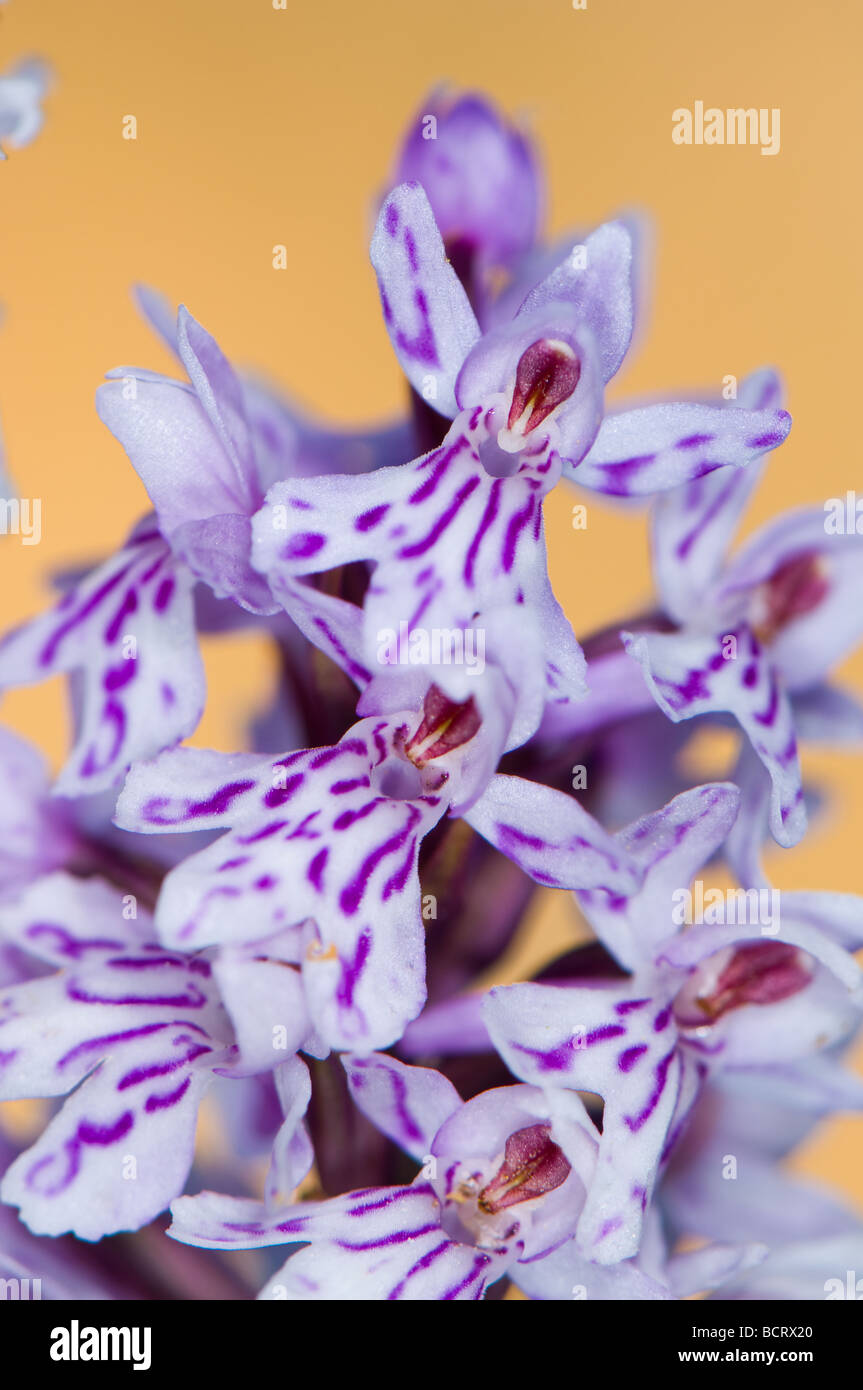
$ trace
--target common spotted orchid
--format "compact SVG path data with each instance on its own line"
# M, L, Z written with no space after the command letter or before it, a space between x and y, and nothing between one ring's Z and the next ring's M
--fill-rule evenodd
M558 667L549 697L568 702L583 695L583 658L548 584L541 502L565 471L574 480L614 496L648 495L728 465L741 468L785 439L791 420L778 409L728 409L695 403L644 407L603 418L603 389L623 360L632 333L631 242L623 223L607 223L529 293L512 319L483 333L445 249L422 187L406 183L392 193L383 206L371 246L386 323L396 354L415 393L453 424L438 448L399 468L383 469L343 487L333 478L289 480L272 488L254 526L254 561L288 611L297 581L352 562L367 561L374 567L364 601L366 651L370 660L381 631L468 630L490 609L519 604L527 621L546 632L546 663Z
M140 832L225 829L227 833L174 869L164 882L155 916L161 939L183 949L262 940L276 932L291 931L315 1028L331 1047L371 1050L392 1044L421 1009L425 998L424 931L417 864L421 845L457 797L481 723L472 704L453 705L433 686L419 708L381 719L364 718L333 747L290 753L276 759L181 748L132 770L118 804L118 823ZM555 887L604 887L622 895L636 887L639 873L633 859L570 797L519 778L495 775L465 814L466 821L540 883Z
M662 1160L671 1152L703 1080L713 1070L775 1063L808 1055L830 1042L849 1038L860 1022L860 969L848 951L863 942L858 930L837 923L829 902L807 913L785 895L781 923L763 922L742 910L725 920L725 908L680 932L686 920L685 900L674 901L723 842L733 822L740 798L731 784L715 784L682 794L663 810L622 831L619 839L646 869L643 887L626 901L606 892L579 893L579 903L597 936L627 977L586 984L519 984L492 991L483 1009L486 1027L514 1074L533 1084L599 1092L605 1102L598 1174L578 1230L589 1252L600 1264L628 1258L638 1250L643 1214Z
M0 645L0 687L34 683L59 673L82 673L76 698L76 743L56 786L65 795L94 793L115 784L134 761L153 756L194 732L204 709L205 680L196 637L195 585L260 619L279 609L266 583L250 566L251 521L271 480L283 470L315 468L311 437L322 450L326 443L306 427L304 434L277 397L258 386L241 381L212 337L181 307L173 329L165 305L149 291L139 297L146 315L176 351L189 377L186 383L135 367L116 368L96 396L99 416L124 445L153 503L155 514L141 522L116 554L70 587L53 610L7 635ZM398 434L370 436L355 460L343 451L338 455L345 468L375 460L378 444L385 459Z
M130 904L104 882L47 876L2 910L2 935L53 969L52 973L2 990L0 1003L0 1095L7 1100L25 1096L70 1096L38 1142L15 1160L2 1181L2 1199L19 1207L31 1230L53 1236L69 1230L90 1241L117 1230L134 1229L156 1216L183 1185L191 1163L198 1103L213 1074L213 1063L228 1061L233 1038L205 960L166 951L154 938L144 917L129 919ZM134 1167L134 1182L124 1178L124 1164Z
M625 649L640 663L655 701L675 721L726 710L736 718L772 781L770 828L781 845L795 844L805 831L805 818L795 723L795 695L803 696L803 720L814 698L820 696L827 673L855 646L863 632L863 539L855 534L828 534L823 507L795 511L757 532L730 560L724 557L733 531L759 472L733 472L726 468L663 496L653 506L652 537L656 572L662 606L674 625L673 630L624 634ZM766 371L744 382L740 395L756 409L778 404L779 388L775 375Z
M299 1300L356 1297L391 1300L479 1300L488 1286L510 1271L517 1281L522 1268L537 1266L572 1233L596 1163L597 1133L578 1096L562 1093L551 1100L531 1086L503 1086L464 1103L450 1082L434 1070L407 1066L383 1054L343 1059L358 1107L424 1168L410 1186L352 1192L331 1200L268 1209L256 1203L206 1193L174 1202L171 1235L182 1241L217 1248L244 1248L303 1240L309 1247L292 1256L262 1291L261 1297Z
M862 1256L860 1215L784 1167L816 1122L863 1106L851 1050L863 1019L863 900L854 893L776 890L760 858L768 827L783 847L797 842L823 789L802 786L797 741L863 742L862 706L828 674L862 637L860 537L832 534L818 508L779 518L727 558L731 535L768 456L790 429L774 372L754 373L733 398L605 408L638 317L636 218L609 220L582 237L540 241L545 194L532 138L481 96L433 93L406 132L370 243L385 328L404 376L405 412L379 429L314 418L258 371L237 370L191 313L139 288L138 305L183 376L119 367L97 391L97 412L142 481L152 507L113 556L59 577L59 602L0 642L0 689L68 675L73 747L54 784L40 754L7 728L0 742L0 1281L41 1279L45 1297L353 1301L631 1301L840 1297ZM542 506L561 479L618 501L649 502L658 604L577 638L549 580ZM259 680L245 736L222 751L191 745L207 700L198 636L255 630ZM38 129L43 70L26 66L0 82L0 140L22 143ZM693 771L691 738L733 717L746 735L729 781ZM325 362L330 398L338 397L336 351ZM558 907L556 945L544 932Z

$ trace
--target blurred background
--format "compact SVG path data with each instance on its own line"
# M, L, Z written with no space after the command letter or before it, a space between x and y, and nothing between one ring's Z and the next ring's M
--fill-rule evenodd
M261 367L309 408L345 425L389 417L404 406L404 389L383 328L367 248L372 219L405 126L439 82L484 90L531 128L545 161L548 183L547 232L559 234L635 208L650 219L653 264L638 342L610 397L719 389L723 378L772 362L785 376L795 429L774 460L745 521L746 531L783 509L863 489L857 446L860 276L859 75L863 12L857 0L832 0L827 8L779 0L729 0L710 6L682 0L522 0L317 0L275 9L272 0L12 0L0 10L0 70L30 53L46 57L57 75L40 137L1 166L0 415L12 475L22 496L42 499L42 544L27 547L11 536L0 547L3 628L45 606L52 571L104 556L147 506L138 477L94 413L93 394L105 370L129 362L175 373L174 365L134 312L129 287L141 280L188 304L236 364ZM588 500L588 529L572 530L572 491L560 487L545 504L553 583L580 637L637 609L651 596L643 516ZM863 764L856 755L807 751L803 771L829 793L826 809L797 850L769 854L767 868L778 887L862 891ZM275 675L264 638L248 635L204 643L211 694L195 743L227 749L241 747L249 714L263 705ZM765 158L757 147L677 146L671 139L672 111L698 101L721 107L780 108L781 152ZM846 1119L820 1129L795 1162L798 1169L834 1181L863 1207L863 1119ZM0 718L36 741L58 766L68 737L60 682L6 696ZM572 910L541 896L529 928L543 958L573 936ZM838 675L863 693L863 652ZM286 269L273 269L273 246L287 247ZM122 138L128 116L137 120L137 139Z

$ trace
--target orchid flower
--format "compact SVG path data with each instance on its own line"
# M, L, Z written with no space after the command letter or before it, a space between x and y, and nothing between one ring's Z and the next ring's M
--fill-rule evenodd
M196 641L192 592L197 578L255 611L270 610L264 585L247 568L249 517L261 495L255 480L253 448L236 378L214 340L182 309L177 333L191 385L121 368L123 379L100 389L100 416L131 449L134 462L156 508L156 517L136 526L124 548L70 589L52 611L9 634L0 645L0 685L32 683L60 672L82 672L75 747L57 783L57 791L67 795L98 791L118 781L131 763L168 748L193 731L203 711L206 685Z
M465 777L471 775L470 745L482 727L473 704L454 705L433 687L418 708L359 721L335 746L273 758L181 748L132 770L117 806L118 825L141 832L227 829L227 833L174 869L165 879L155 916L160 939L182 949L263 940L277 931L292 933L313 1024L330 1047L371 1050L394 1042L424 1003L424 933L418 863L420 844L458 797ZM519 778L495 775L464 816L468 823L537 881L550 886L605 886L618 894L634 890L639 876L629 855L569 796Z
M735 399L606 408L606 392L631 350L639 251L631 216L549 246L538 242L544 194L532 141L482 97L433 94L408 130L370 243L386 331L409 386L405 417L375 429L321 423L264 377L236 369L190 312L140 288L137 303L183 377L120 366L97 393L97 412L139 474L152 507L114 556L59 578L60 602L0 641L0 689L68 674L74 736L54 788L42 760L11 732L0 730L0 1100L37 1100L43 1132L0 1133L0 1275L44 1278L47 1297L249 1296L276 1301L481 1301L516 1291L540 1301L857 1297L862 1226L850 1207L787 1170L786 1159L822 1118L863 1108L863 1083L845 1063L863 1020L863 896L773 889L760 860L768 830L785 847L798 841L820 789L802 786L797 740L862 743L863 706L828 681L831 668L863 637L863 541L812 509L779 518L727 558L730 539L766 458L791 427L772 371L747 378ZM549 581L542 504L561 478L614 499L649 500L658 604L579 643ZM253 628L267 636L272 663L240 752L185 747L205 708L199 636ZM732 780L692 787L683 754L696 716L744 730ZM33 63L0 80L0 142L23 143L37 131L46 71ZM555 954L530 907L560 906L564 889L594 934ZM716 863L742 886L704 889ZM199 1114L218 1142L194 1147ZM157 1218L172 1204L171 1248Z
M18 1206L31 1231L52 1236L69 1230L90 1241L117 1230L135 1229L155 1217L182 1188L191 1164L198 1104L217 1066L231 1061L232 1032L205 959L167 951L155 940L144 912L135 917L136 903L99 880L77 880L62 873L45 876L0 912L1 934L54 969L52 973L0 992L0 1098L5 1099L39 1096L70 1096L41 1137L9 1167L0 1189L4 1201Z
M177 1240L212 1248L250 1248L301 1241L310 1243L270 1280L260 1296L265 1299L478 1300L487 1286L508 1273L518 1282L521 1271L541 1267L548 1254L571 1235L596 1163L597 1133L577 1095L561 1092L551 1099L533 1086L509 1086L487 1092L465 1103L448 1080L434 1070L408 1066L382 1054L343 1058L354 1100L373 1121L423 1167L412 1185L348 1193L333 1199L278 1207L207 1193L175 1201L170 1234Z
M250 413L245 388L211 336L181 307L172 340L190 380L182 382L137 368L117 368L96 396L100 417L124 445L155 507L156 516L139 523L122 549L71 588L52 611L9 634L0 645L0 686L27 684L61 673L82 672L75 747L55 789L66 796L95 792L115 784L133 762L151 757L192 733L204 709L204 675L196 640L193 592L197 582L260 619L279 610L266 583L250 566L251 517L260 505L278 459L289 469L295 458L272 423L273 401L258 390ZM150 318L166 336L165 309L152 294L141 300Z
M631 237L624 223L608 222L589 235L556 269L529 292L511 321L482 334L444 248L429 202L419 185L407 183L395 188L381 210L371 248L388 334L403 370L414 389L447 419L477 410L485 425L481 454L486 469L499 477L517 474L520 462L553 454L572 479L615 496L648 495L726 465L741 467L784 440L791 423L784 410L729 410L697 403L649 406L603 418L603 389L620 367L632 337Z
M653 698L674 721L725 710L735 716L772 781L770 828L778 843L787 846L799 841L806 827L794 715L794 694L818 692L828 671L863 637L863 537L827 534L823 508L793 512L757 532L729 561L723 560L729 539L758 474L724 469L663 496L654 506L652 533L655 564L663 607L675 625L675 630L623 634L627 651L641 665ZM779 386L774 373L762 372L743 384L741 394L753 409L770 409L779 401Z
M355 474L370 471L375 467L400 463L410 456L413 442L410 425L400 419L372 430L339 429L305 413L297 404L257 371L235 369L234 374L239 383L242 409L253 443L254 471L258 485L263 491L285 476L311 476L323 473ZM151 287L139 284L134 291L135 304L150 328L185 370L187 355L179 325L185 313L176 311L169 300ZM108 375L121 376L127 389L132 379L155 380L155 375L138 368L127 368Z
M670 1152L705 1077L714 1070L775 1063L804 1056L851 1034L860 1019L860 969L844 946L861 944L859 911L856 931L831 920L829 903L814 923L784 903L780 930L735 921L706 922L676 931L674 895L722 845L736 814L739 794L731 784L714 784L680 795L661 811L622 831L619 839L646 869L642 889L625 901L605 892L580 893L577 898L595 933L629 977L565 987L524 983L490 991L483 1014L492 1040L514 1074L531 1084L597 1091L605 1100L598 1172L580 1222L579 1235L591 1257L602 1264L628 1258L638 1250L644 1212L660 1166Z
M183 1187L191 1165L198 1105L215 1078L224 1077L234 1084L270 1072L288 1113L296 1112L279 1171L293 1174L290 1190L307 1174L313 1157L301 1123L308 1101L308 1072L296 1054L299 1048L316 1057L327 1051L314 1034L288 943L270 939L266 957L259 949L229 948L211 957L168 950L155 939L151 919L132 895L123 894L100 879L77 879L58 871L44 876L0 910L0 939L32 957L41 970L38 976L0 988L0 1099L70 1095L41 1138L9 1166L1 1188L3 1200L18 1206L31 1231L53 1235L69 1230L90 1241L119 1230L135 1230L156 1216Z
M647 407L603 419L603 387L620 365L632 334L631 243L624 224L608 223L586 238L584 262L568 260L532 290L512 320L482 335L463 288L449 263L426 196L417 184L397 187L384 204L372 243L372 258L380 283L385 320L398 358L414 390L453 424L442 444L417 461L345 482L330 477L288 480L271 488L254 524L254 562L289 612L297 581L354 561L370 561L374 568L364 604L367 661L382 630L466 630L491 608L524 605L525 621L547 630L546 661L557 660L569 677L557 699L578 699L583 693L583 659L548 583L541 502L566 468L568 476L615 495L646 495L728 464L740 468L783 441L790 423L785 411L730 409L694 404Z
M477 451L485 429L479 411L473 411L452 433L446 444L414 465L381 469L350 482L330 476L275 485L254 522L253 560L288 613L298 621L297 602L321 603L302 581L312 575L359 560L372 559L375 567L364 601L360 644L366 671L381 665L380 651L389 635L407 645L424 637L461 645L485 636L486 627L519 610L514 631L536 634L549 701L577 700L584 691L584 662L575 636L552 592L546 569L541 498L556 479L556 466L549 455L524 464L512 479L494 478L484 470ZM334 599L329 607L339 604L343 623L354 623L353 605ZM530 669L522 666L522 680L530 679Z

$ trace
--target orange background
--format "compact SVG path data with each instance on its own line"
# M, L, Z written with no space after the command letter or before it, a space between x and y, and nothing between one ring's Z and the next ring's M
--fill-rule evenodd
M858 481L859 357L859 75L863 14L856 0L816 7L801 0L591 0L579 11L567 0L289 0L286 12L264 0L13 0L0 9L0 67L33 52L47 57L58 75L40 138L1 166L0 408L11 470L21 495L43 499L43 540L34 548L8 537L0 546L3 627L43 606L50 569L104 555L144 509L146 495L118 445L96 419L92 395L105 369L128 362L173 371L168 357L137 318L127 292L140 279L187 303L237 363L264 367L308 405L344 423L371 421L399 410L404 392L381 322L367 248L375 192L386 183L397 138L427 91L441 80L482 89L530 122L545 157L550 186L549 231L585 227L624 209L641 208L651 217L655 250L649 320L615 395L708 387L770 361L786 375L794 427L750 509L748 528L783 508L842 495ZM570 527L571 493L560 488L546 504L553 580L579 635L624 616L650 596L644 520L590 501L587 532ZM797 850L768 858L778 886L860 891L863 782L856 756L808 752L804 770L831 792L830 808ZM207 642L210 701L195 742L237 748L248 712L263 703L273 673L262 638ZM752 147L679 147L671 141L671 112L699 100L707 105L781 108L781 152L771 159ZM841 1184L863 1205L863 1119L836 1121L810 1143L800 1164ZM62 688L58 683L7 696L2 718L32 737L59 763L67 740ZM560 895L537 912L543 955L574 926ZM839 674L863 690L863 654ZM275 244L287 246L287 270L271 268ZM123 117L137 118L137 140L122 139Z

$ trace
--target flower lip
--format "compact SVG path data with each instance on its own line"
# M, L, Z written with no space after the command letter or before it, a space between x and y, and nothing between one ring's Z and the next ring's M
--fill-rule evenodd
M573 394L581 375L581 361L571 346L559 339L543 338L531 344L521 355L516 372L516 380L507 421L507 429L513 433L527 434L543 422L554 409Z

